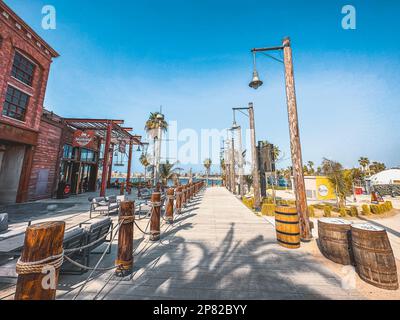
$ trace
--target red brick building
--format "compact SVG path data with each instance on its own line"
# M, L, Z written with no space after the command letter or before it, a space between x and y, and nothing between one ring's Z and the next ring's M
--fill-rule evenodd
M54 178L54 169L50 168L50 163L54 162L55 150L59 151L59 142L55 142L61 134L61 129L50 124L46 120L42 122L43 105L50 68L53 59L60 55L53 49L2 1L0 1L0 203L24 202L28 200L44 197L48 192L43 185ZM41 148L37 147L39 142Z

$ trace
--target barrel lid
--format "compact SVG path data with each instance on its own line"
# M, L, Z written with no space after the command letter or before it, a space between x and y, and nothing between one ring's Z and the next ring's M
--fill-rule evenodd
M386 229L367 223L360 223L358 224L353 224L352 227L353 228L364 230L371 231L383 231Z
M351 222L343 219L335 218L322 218L318 221L329 224L346 225L351 225Z

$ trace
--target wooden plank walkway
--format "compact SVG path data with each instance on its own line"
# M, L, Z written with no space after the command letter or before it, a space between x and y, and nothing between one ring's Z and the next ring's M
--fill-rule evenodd
M151 243L137 233L135 237L138 248L135 258L135 272L131 279L116 279L111 272L103 273L91 280L80 294L78 299L251 299L361 299L357 291L342 289L341 279L305 249L290 250L277 246L274 227L266 220L257 216L248 209L235 197L223 188L210 188L194 202L183 215L179 216L173 226L162 225L162 242ZM58 299L70 299L74 297L81 283L87 275L81 277L73 276L62 277ZM112 264L114 256L110 255L103 265Z

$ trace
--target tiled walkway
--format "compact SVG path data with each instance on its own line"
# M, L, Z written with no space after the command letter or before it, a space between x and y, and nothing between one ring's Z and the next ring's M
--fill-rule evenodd
M135 237L138 250L135 259L135 270L132 279L117 280L111 272L100 274L88 283L77 299L356 299L361 298L356 291L342 289L342 280L325 266L320 263L304 249L296 250L287 250L276 244L274 227L264 219L256 216L224 188L210 188L193 202L186 212L177 218L173 226L162 225L162 242L150 243L138 233ZM58 299L70 299L74 297L80 285L87 275L79 277L75 276L62 277ZM112 264L115 257L112 253L103 264Z

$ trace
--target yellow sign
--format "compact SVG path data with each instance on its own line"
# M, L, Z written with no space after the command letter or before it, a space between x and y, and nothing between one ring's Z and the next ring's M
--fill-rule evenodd
M316 177L316 181L317 197L318 200L335 200L336 198L335 191L334 187L330 181L327 177Z

